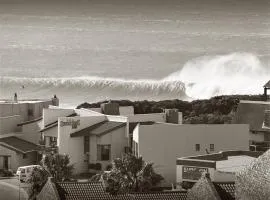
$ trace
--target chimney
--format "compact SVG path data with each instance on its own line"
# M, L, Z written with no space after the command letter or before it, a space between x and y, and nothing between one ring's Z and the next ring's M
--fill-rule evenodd
M270 110L266 110L264 114L264 125L265 127L270 128Z
M55 106L59 106L59 100L57 96L55 94L54 97L52 99L52 105Z
M108 103L105 103L101 104L101 111L103 114L110 115L120 115L119 106L119 104L111 102L110 100Z
M165 109L164 111L166 115L166 123L170 123L177 124L179 123L179 118L178 109Z

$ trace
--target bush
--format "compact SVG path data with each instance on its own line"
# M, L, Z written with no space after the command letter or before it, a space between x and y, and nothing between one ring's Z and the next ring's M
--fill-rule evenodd
M12 171L13 170L1 169L0 170L0 176L5 177L10 177L14 176L14 175Z

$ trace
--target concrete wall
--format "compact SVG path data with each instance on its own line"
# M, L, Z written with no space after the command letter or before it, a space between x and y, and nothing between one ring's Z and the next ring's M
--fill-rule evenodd
M23 125L22 126L22 133L20 138L21 138L25 140L29 141L33 143L38 144L41 138L41 133L39 131L41 130L42 126L42 120L39 121Z
M9 133L14 132L20 131L20 127L19 127L16 125L22 122L22 117L20 115L16 115L14 116L0 117L0 135Z
M128 147L128 140L125 136L125 127L122 127L100 137L95 136L91 136L90 139L90 144L89 163L101 163L102 165L102 170L106 170L106 167L112 162L110 161L116 158L120 158L124 152L124 149L127 145ZM97 160L97 145L99 145L100 144L107 145L111 145L111 160L107 161L103 161Z
M0 155L3 155L10 156L9 159L9 165L10 169L12 169L15 173L17 169L17 168L21 166L31 165L36 164L37 160L37 154L38 153L34 152L27 153L27 157L25 158L23 158L23 154L19 153L18 153L0 145Z
M166 117L165 113L153 113L149 114L140 114L132 115L128 116L129 122L142 122L149 121L160 122L164 122L166 121Z
M58 137L57 141L59 149L59 153L62 154L68 154L70 157L70 161L72 165L73 163L75 168L74 173L78 173L87 172L88 170L88 160L87 162L86 157L84 154L84 142L83 137L77 137L71 138L70 135L72 133L105 120L105 116L96 116L92 117L60 117L58 120ZM71 126L65 126L61 127L60 125L61 121L65 122L68 120L80 120L80 124L77 128L73 129L72 128Z
M65 117L74 113L74 109L69 109L57 108L59 109L55 108L51 109L50 108L48 109L43 109L43 122L44 126L53 122L57 121L58 119L58 117Z
M174 183L176 180L176 159L181 157L204 154L206 153L205 149L209 149L211 144L215 144L215 151L211 151L211 153L228 150L249 150L249 129L248 125L227 124L217 125L187 125L165 124L155 124L153 125L139 125L137 129L134 130L134 136L135 140L138 140L138 147L139 155L141 155L145 161L149 161L154 162L155 169L164 176L168 183ZM195 144L200 144L200 151L195 151Z
M132 106L123 106L121 107L120 105L119 109L120 115L125 115L123 116L130 115L134 115L134 107Z
M52 102L51 100L38 101L32 100L34 101L21 101L18 103L14 103L10 102L6 103L7 102L1 103L0 101L0 117L10 116L17 115L21 115L22 117L22 121L27 121L38 118L41 116L42 116L42 112L43 108L48 108L49 105L53 103ZM28 110L31 109L33 114L32 116L28 115Z

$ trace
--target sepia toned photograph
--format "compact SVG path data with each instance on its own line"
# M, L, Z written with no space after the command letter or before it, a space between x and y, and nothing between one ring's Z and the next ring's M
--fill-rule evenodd
M270 200L270 0L0 0L0 200Z

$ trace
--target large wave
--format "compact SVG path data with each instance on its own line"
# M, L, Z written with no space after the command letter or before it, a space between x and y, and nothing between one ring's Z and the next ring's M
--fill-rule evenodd
M186 91L187 95L194 98L207 98L218 95L243 94L258 94L262 93L262 87L270 78L270 71L267 62L263 63L258 56L250 53L232 53L232 54L213 56L205 56L194 59L185 64L182 69L164 78L163 81L175 81L180 80L185 83Z
M146 79L132 80L112 78L106 78L89 76L85 77L33 78L7 77L1 77L1 85L7 90L12 87L15 92L16 88L23 87L24 91L37 92L46 92L50 91L62 93L62 96L68 95L73 98L87 95L92 92L93 99L93 93L101 98L105 96L109 98L126 98L135 99L132 97L136 96L136 99L144 99L151 98L156 100L160 99L173 98L187 99L187 97L191 97L192 99L207 98L218 95L241 94L257 94L262 92L262 86L270 77L270 72L266 63L262 63L257 55L249 53L234 53L226 55L200 57L192 60L185 64L181 70L175 72L160 80Z

